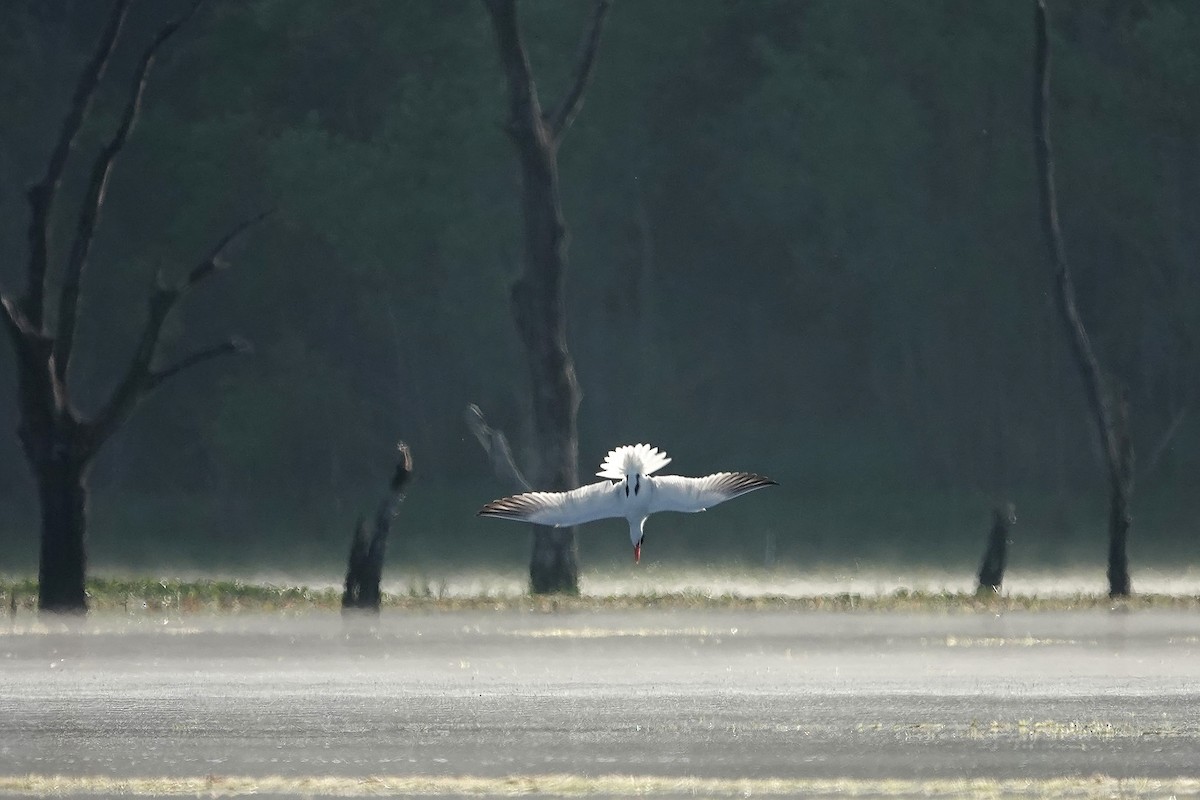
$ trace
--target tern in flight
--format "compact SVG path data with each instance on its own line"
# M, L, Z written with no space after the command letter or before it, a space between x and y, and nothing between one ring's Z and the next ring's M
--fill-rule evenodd
M479 516L503 518L556 527L569 526L606 518L624 518L628 521L635 562L639 561L644 534L643 527L648 516L659 511L698 512L749 492L777 484L774 480L749 472L721 472L702 477L686 477L671 475L651 476L671 461L663 452L647 444L619 446L607 454L597 475L608 479L565 492L529 492L491 501L478 512Z

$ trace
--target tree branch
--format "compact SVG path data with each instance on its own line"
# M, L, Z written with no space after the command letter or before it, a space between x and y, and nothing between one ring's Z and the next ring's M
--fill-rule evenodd
M1038 172L1043 234L1055 272L1057 301L1068 332L1068 337L1082 375L1089 402L1096 418L1110 476L1115 483L1121 482L1122 458L1110 395L1105 386L1105 379L1076 305L1074 285L1066 256L1059 218L1048 112L1050 92L1050 61L1045 0L1035 0L1035 85L1033 95L1034 138Z
M1152 450L1144 471L1148 474L1156 471L1162 459L1166 453L1188 414L1188 408L1186 403L1176 412L1167 428L1159 438L1158 442Z
M594 72L595 60L605 19L611 4L611 0L595 0L590 20L581 43L570 89L547 119L547 123L552 136L557 140L570 125L582 106L583 96Z
M28 284L23 304L25 315L34 327L41 331L45 318L45 295L52 207L72 146L89 108L97 86L105 71L128 10L131 0L116 0L95 50L80 77L42 180L28 189L27 193L31 214L28 236L30 248L27 276Z
M481 0L491 16L503 68L506 75L509 97L509 115L507 130L510 136L517 136L527 127L521 122L533 123L530 130L542 124L540 107L530 64L521 37L514 0Z
M51 352L53 340L42 331L34 326L22 310L21 305L14 297L0 289L0 306L4 313L0 317L6 330L8 330L18 358L25 358L31 355L39 359L48 360ZM37 367L30 364L30 368L37 369Z
M189 288L199 283L213 273L222 269L229 265L223 260L224 253L232 243L250 228L274 214L275 209L269 209L241 222L227 233L214 247L207 258L192 269L187 278L185 284Z
M515 491L530 491L532 487L516 464L507 438L503 432L488 426L482 411L476 404L469 404L465 416L467 425L489 458L495 475L503 482L512 486Z
M122 114L121 121L112 138L96 157L80 211L75 234L66 264L58 307L59 321L55 344L55 372L60 382L65 380L73 348L77 321L81 278L90 250L104 197L107 184L115 158L125 145L138 117L147 84L148 74L158 51L196 11L202 0L193 0L187 10L178 18L164 26L144 52L135 70L128 100Z
M194 366L217 357L233 354L242 354L251 352L252 348L248 341L237 337L233 337L225 341L192 353L169 366L160 370L151 370L147 376L146 387L147 393L155 388L168 379Z
M168 378L197 363L222 354L246 351L249 346L239 340L231 340L198 352L163 370L153 370L151 366L158 344L164 322L177 303L199 283L216 272L223 264L221 256L231 243L251 226L264 219L272 212L268 211L259 214L241 223L222 238L207 258L191 270L185 279L173 287L166 286L160 273L155 279L155 286L148 299L148 314L126 374L105 405L90 424L89 446L94 449L110 436L128 416L144 396Z
M23 380L36 372L38 375L47 362L51 351L52 341L44 332L33 326L22 310L20 304L10 295L0 290L0 308L3 308L3 325L8 332L18 364L18 370ZM61 385L52 389L56 397L61 397Z
M169 288L162 285L161 276L156 276L156 285L150 296L148 316L126 373L106 404L91 423L90 446L93 450L110 437L150 389L151 372L150 365L155 352L164 321L182 294L180 288Z
M3 318L5 326L9 333L14 346L19 355L23 347L25 338L32 329L29 321L25 316L17 302L6 293L0 291L0 306L4 312Z
M406 442L400 441L397 445L397 450L399 454L396 467L390 484L391 492L396 493L401 492L411 476L413 469L413 463L410 448Z

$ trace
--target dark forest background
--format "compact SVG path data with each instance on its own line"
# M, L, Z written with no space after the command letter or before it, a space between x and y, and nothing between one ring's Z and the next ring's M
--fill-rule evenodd
M773 476L782 486L700 517L658 516L647 526L650 560L758 563L770 546L782 564L968 564L978 557L994 503L1011 498L1018 508L1014 562L1052 566L1104 563L1103 459L1057 312L1039 226L1031 127L1032 10L1027 2L966 0L660 0L614 4L585 104L559 157L569 244L570 341L582 385L580 471L589 476L610 446L644 440L666 449L683 475L742 468ZM97 566L297 569L341 563L357 515L374 504L390 476L397 439L409 441L417 468L391 558L436 569L526 562L529 538L521 527L473 517L481 503L504 493L462 419L472 401L521 448L527 432L526 368L509 313L508 285L521 257L515 164L503 131L504 84L487 15L477 2L211 1L159 58L139 126L117 163L86 284L75 379L98 399L128 360L155 269L178 275L236 222L266 207L279 210L232 255L233 268L190 297L170 323L167 351L182 352L235 331L254 343L255 354L201 367L157 392L102 455L93 477L91 556ZM1063 225L1084 316L1103 362L1129 389L1138 469L1131 548L1134 567L1200 562L1200 351L1200 5L1188 0L1054 1L1052 109ZM75 79L108 7L94 0L8 0L0 5L0 283L18 288L25 255L25 187L40 175ZM17 444L13 355L0 353L0 572L32 572L37 558L37 511L30 474ZM546 0L521 5L528 47L545 97L558 97L568 78L589 4ZM83 166L114 124L132 61L178 4L136 4L63 196L83 180ZM628 561L624 527L601 523L581 530L583 568Z

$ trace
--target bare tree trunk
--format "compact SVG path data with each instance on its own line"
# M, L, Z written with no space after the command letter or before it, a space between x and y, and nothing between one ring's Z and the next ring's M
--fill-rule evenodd
M556 154L561 137L581 107L583 95L591 76L600 34L610 1L597 0L580 50L574 80L556 110L543 115L530 65L521 37L515 0L483 0L493 24L508 88L509 111L506 129L516 151L520 168L520 189L524 228L524 266L511 291L511 304L516 326L527 356L531 385L533 433L538 461L536 476L541 488L563 491L578 486L578 449L577 416L580 392L566 338L565 285L567 231L561 208ZM537 526L530 566L531 590L536 593L578 592L577 548L574 528L553 529Z
M392 521L405 497L405 487L412 473L412 459L408 446L402 441L398 446L400 458L390 484L388 494L380 501L370 533L365 518L358 521L350 553L342 600L342 611L359 610L379 614L381 602L380 586L387 541Z
M993 510L993 523L978 574L978 592L1000 593L1007 564L1007 557L1011 526L1016 522L1015 506L1010 502Z
M1116 416L1112 436L1115 440L1117 464L1110 466L1109 540L1107 573L1110 597L1127 597L1132 594L1127 551L1128 534L1132 524L1130 501L1133 485L1133 452L1130 432L1128 398L1123 391L1116 404Z
M85 547L87 490L85 478L87 468L67 458L41 468L37 476L42 525L39 570L39 609L52 612L78 612L86 610L85 576L86 572L86 552Z
M1059 223L1049 120L1050 55L1045 0L1035 0L1035 59L1033 103L1034 140L1037 163L1044 238L1055 273L1057 304L1066 328L1068 338L1082 376L1106 461L1110 494L1108 567L1109 594L1115 598L1131 595L1127 553L1127 542L1132 520L1129 508L1133 487L1133 452L1130 438L1128 402L1125 397L1115 398L1111 379L1102 371L1077 308L1075 291Z
M27 191L30 213L25 291L20 300L0 290L0 320L14 349L18 373L19 437L38 486L42 521L39 573L39 610L54 612L86 612L87 473L95 455L147 395L166 380L212 358L246 349L242 341L230 340L197 351L164 368L154 364L163 325L177 303L197 285L224 267L222 255L230 243L265 214L238 225L180 282L170 286L159 275L149 297L147 317L130 364L107 401L91 419L82 418L72 406L69 373L75 344L82 282L111 171L136 122L152 64L159 49L195 11L201 0L194 0L181 17L164 26L138 59L116 130L93 161L78 210L71 245L61 269L57 302L52 304L46 293L51 283L49 245L56 198L75 139L86 118L125 19L130 0L115 1L94 52L82 72L41 180Z

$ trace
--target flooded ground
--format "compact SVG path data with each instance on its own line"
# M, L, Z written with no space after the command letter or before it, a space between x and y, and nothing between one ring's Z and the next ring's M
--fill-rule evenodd
M387 614L374 626L348 625L336 614L207 617L97 616L70 629L19 618L0 629L0 794L275 795L360 794L494 795L527 793L619 796L628 794L941 795L1200 796L1200 616L1169 611L928 614L645 610L547 614L514 611Z

